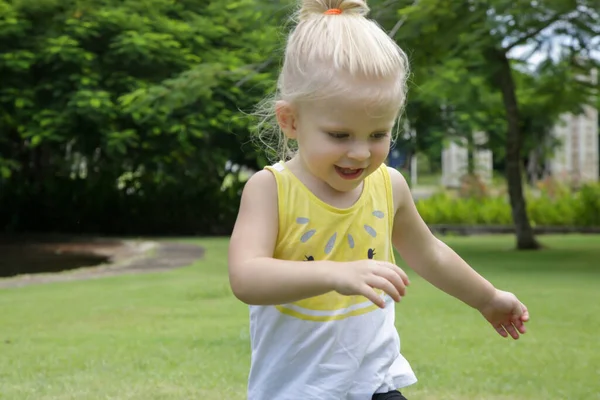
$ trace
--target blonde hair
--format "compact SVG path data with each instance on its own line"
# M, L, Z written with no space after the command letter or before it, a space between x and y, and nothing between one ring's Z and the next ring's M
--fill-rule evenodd
M256 136L278 160L287 160L293 156L295 149L295 143L291 143L279 128L276 118L276 102L280 100L293 104L334 95L353 90L353 83L365 78L370 79L393 80L393 84L386 87L383 94L379 84L372 88L365 94L375 101L397 101L399 114L404 106L406 98L406 82L409 70L409 64L405 53L380 27L377 23L366 18L369 8L364 0L301 0L299 8L292 18L297 24L288 37L284 58L275 93L270 97L263 100L258 106L255 114L259 119L256 129ZM325 12L336 9L341 10L340 14L330 14Z

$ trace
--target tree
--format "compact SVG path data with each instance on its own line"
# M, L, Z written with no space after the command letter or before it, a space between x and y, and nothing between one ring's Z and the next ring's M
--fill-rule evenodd
M547 163L560 142L552 136L553 129L565 113L578 114L584 112L582 105L589 101L590 93L586 90L586 85L582 85L578 69L573 67L569 59L558 58L557 60L547 59L532 70L523 71L515 70L514 74L518 89L517 96L519 100L521 115L521 126L523 137L523 151L527 160L527 172L529 180L532 183L545 176Z
M221 189L229 159L256 164L256 154L243 151L241 143L248 142L247 120L240 117L239 109L247 109L264 95L266 72L255 74L253 66L263 62L263 55L255 50L275 48L276 31L267 24L255 0L241 0L224 4L220 1L118 0L68 0L0 1L0 209L0 225L6 230L50 230L114 233L226 233L235 216L240 184L225 191Z
M523 134L522 117L514 75L514 67L530 57L526 54L519 58L515 54L516 49L529 47L539 54L545 54L547 58L558 48L570 59L572 67L587 72L596 63L590 56L591 49L599 43L600 27L597 23L600 17L594 0L548 0L544 1L510 0L447 2L432 0L423 0L412 2L402 0L381 2L381 6L396 10L396 21L387 16L395 14L390 12L381 16L383 26L395 28L395 39L411 53L416 76L420 67L438 64L445 60L459 58L465 62L473 75L484 77L491 89L501 94L506 122L505 148L506 156L505 169L516 236L517 249L536 249L540 247L535 237L529 221L523 190L522 173L522 156ZM589 85L578 81L580 87L589 89Z
M416 74L413 80L406 115L412 129L417 131L417 138L418 150L424 151L432 157L434 152L439 155L442 151L444 142L451 140L461 139L466 141L473 150L476 146L472 137L478 132L485 132L493 140L484 145L488 147L498 135L502 126L501 101L500 95L491 91L481 76L473 75L464 60L455 57L430 66L422 66ZM469 162L469 173L473 172L473 164Z

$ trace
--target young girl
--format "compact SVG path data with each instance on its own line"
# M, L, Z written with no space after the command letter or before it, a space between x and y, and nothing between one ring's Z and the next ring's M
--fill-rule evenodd
M432 234L415 209L410 190L401 173L384 165L389 152L393 129L405 103L408 63L404 52L373 22L365 17L369 8L362 0L304 0L300 8L297 25L289 37L276 95L271 107L282 160L253 175L245 187L229 250L229 275L233 293L250 307L252 357L248 388L248 400L335 400L404 399L399 390L416 382L415 374L400 352L400 341L395 325L395 304L406 294L410 279L395 263L394 248L414 271L440 289L478 310L501 336L517 338L525 331L524 322L528 320L528 311L513 294L498 290L468 266L458 255Z

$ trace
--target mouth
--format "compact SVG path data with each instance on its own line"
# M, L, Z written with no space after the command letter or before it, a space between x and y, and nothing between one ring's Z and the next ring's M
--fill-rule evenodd
M364 168L355 169L351 168L342 168L338 166L335 166L336 171L343 179L350 180L356 179L361 176L364 170Z

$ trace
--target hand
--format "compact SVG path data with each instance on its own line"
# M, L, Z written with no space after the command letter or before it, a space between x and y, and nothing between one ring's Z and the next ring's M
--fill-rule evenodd
M339 267L333 269L333 282L334 290L343 295L361 295L367 298L381 308L385 308L385 302L377 293L374 289L380 289L387 293L398 303L405 294L406 288L409 284L408 277L405 272L396 265L391 263L368 259L341 264Z
M494 296L482 307L479 310L486 319L496 330L502 337L508 337L509 334L515 340L519 338L519 334L524 334L526 330L524 323L529 320L529 314L525 305L520 302L514 294L507 292L496 290Z

